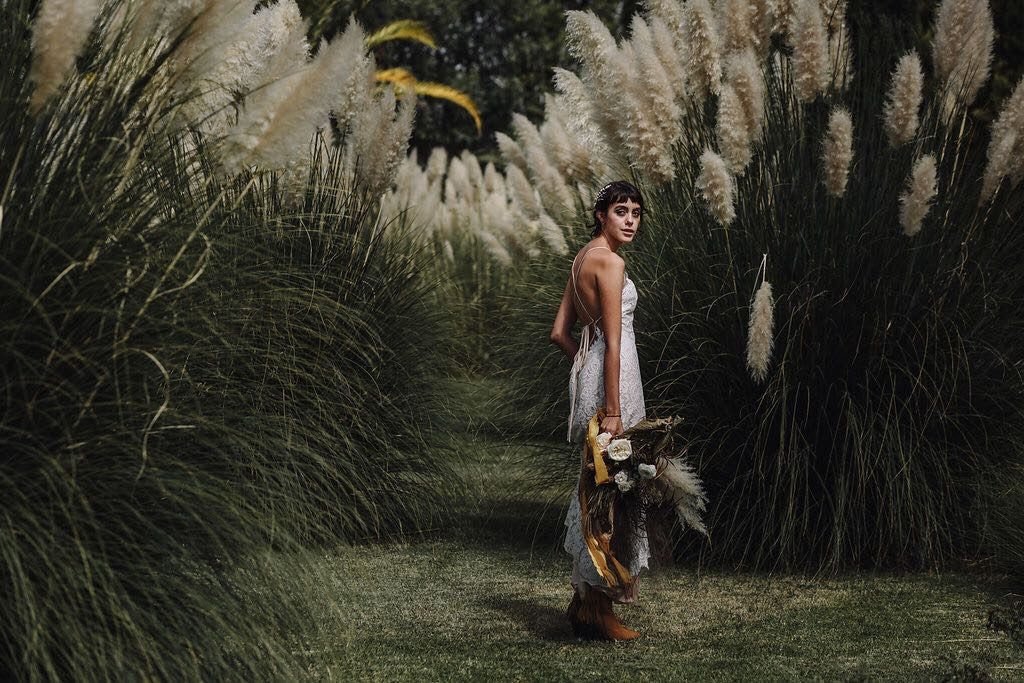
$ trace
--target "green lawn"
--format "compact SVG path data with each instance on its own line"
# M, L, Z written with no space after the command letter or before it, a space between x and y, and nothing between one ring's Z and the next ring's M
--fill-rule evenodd
M311 615L319 633L306 650L314 675L332 680L807 680L1024 680L1024 650L1003 633L986 629L987 611L1012 591L1005 579L948 573L901 576L862 573L830 578L707 571L689 567L656 567L642 580L639 603L615 608L624 622L644 634L633 643L584 643L573 639L563 612L570 598L569 561L558 548L563 498L531 481L516 454L491 446L470 464L471 481L460 523L417 541L348 547L329 552L318 561L317 575L329 578L320 597L323 613Z

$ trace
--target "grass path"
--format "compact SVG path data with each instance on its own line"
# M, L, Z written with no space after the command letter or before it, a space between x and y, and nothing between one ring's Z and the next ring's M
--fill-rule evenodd
M657 567L642 579L640 602L616 608L624 623L644 633L633 643L589 643L574 641L563 613L570 597L569 562L557 547L564 497L529 480L520 455L493 447L479 453L470 466L472 484L458 525L420 541L341 548L322 558L321 571L330 578L330 623L311 652L311 667L318 676L339 680L531 681L536 680L990 680L1024 680L1024 651L1004 634L986 629L987 610L1011 590L998 579L956 574L903 576L860 574L825 579L791 575L740 574L687 567Z

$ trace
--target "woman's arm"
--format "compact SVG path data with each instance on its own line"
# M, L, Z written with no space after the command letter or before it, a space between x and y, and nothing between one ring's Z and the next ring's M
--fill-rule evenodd
M601 314L600 322L605 336L604 373L605 404L606 412L613 417L605 417L601 423L601 431L606 431L615 436L623 431L619 393L621 328L621 300L624 281L625 264L622 258L613 254L608 254L600 260L597 275L597 287L599 295Z
M573 297L571 279L566 284L565 291L555 318L550 336L550 341L560 347L570 358L574 357L578 349L578 344L571 335L572 330L577 318Z

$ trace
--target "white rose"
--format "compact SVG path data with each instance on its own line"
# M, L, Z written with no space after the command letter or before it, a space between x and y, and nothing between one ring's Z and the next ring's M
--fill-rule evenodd
M608 456L613 460L618 461L622 461L628 459L632 454L632 450L631 445L628 439L614 439L608 444L607 451Z
M653 464L640 464L637 469L639 474L642 479L650 479L655 477L657 472L657 467Z
M607 448L612 438L611 433L607 432L603 432L598 434L596 438L597 443L601 451L604 452Z
M614 480L619 490L624 493L630 491L633 486L633 481L625 471L621 471L615 474Z

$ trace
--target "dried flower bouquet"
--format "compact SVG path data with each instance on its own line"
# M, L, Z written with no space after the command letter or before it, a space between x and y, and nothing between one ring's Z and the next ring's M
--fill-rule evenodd
M653 506L670 505L674 507L683 528L689 527L709 536L701 517L708 503L701 481L684 459L687 452L675 431L682 418L644 419L613 440L609 433L599 433L599 425L605 410L600 407L589 423L587 435L582 450L579 490L582 530L592 560L610 587L628 586L632 581L630 570L617 559L630 557L637 534L647 533L644 527L648 512Z

